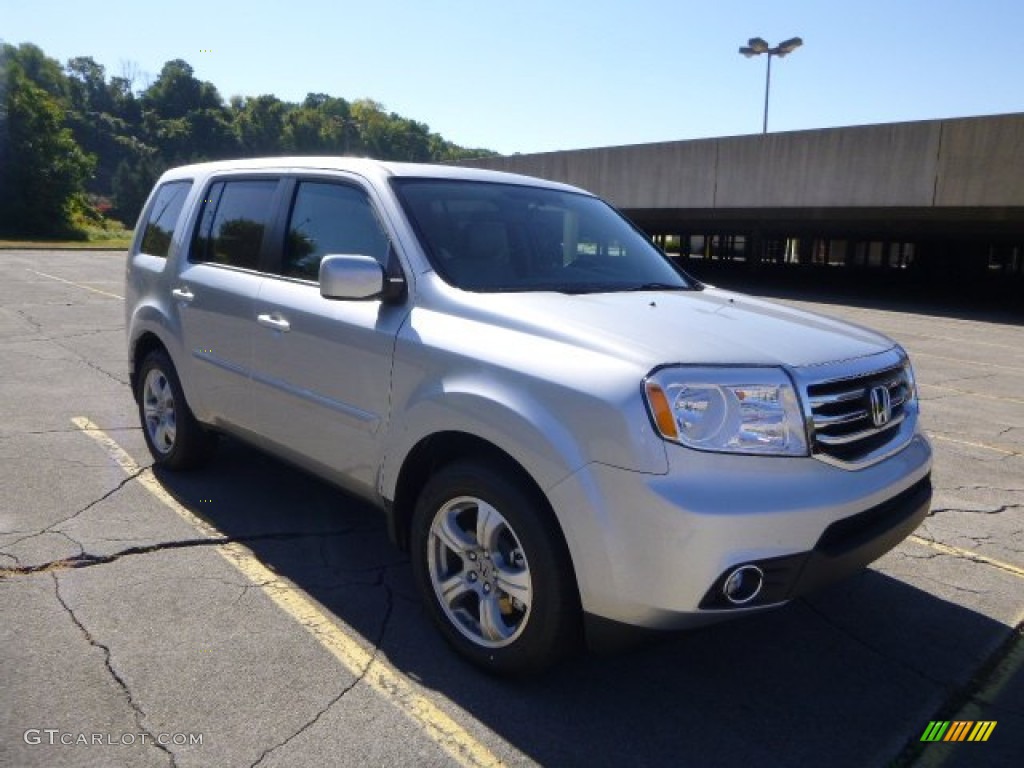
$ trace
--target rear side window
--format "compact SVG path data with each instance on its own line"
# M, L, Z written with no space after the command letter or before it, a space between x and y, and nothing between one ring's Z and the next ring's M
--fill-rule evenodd
M188 194L192 185L192 181L176 181L163 184L157 191L146 222L141 244L141 251L146 254L163 258L168 256L171 239Z
M287 276L317 281L320 261L326 254L368 255L387 267L389 242L365 192L358 188L343 184L302 181L297 186L288 226L282 273Z
M270 225L277 181L260 179L217 182L212 185L205 201L191 261L208 262L258 270L263 237Z

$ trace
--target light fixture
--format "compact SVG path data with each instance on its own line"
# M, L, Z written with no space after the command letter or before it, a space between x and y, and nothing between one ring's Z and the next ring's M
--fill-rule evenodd
M773 48L764 39L757 37L749 38L747 46L739 47L739 53L748 58L763 54L768 56L767 62L765 96L763 123L763 133L767 133L767 125L771 70L771 60L772 56L784 57L802 45L804 41L799 37L793 37L782 42Z

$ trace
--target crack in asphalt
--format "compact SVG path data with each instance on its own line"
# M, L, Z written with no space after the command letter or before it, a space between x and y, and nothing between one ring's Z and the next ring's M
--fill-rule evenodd
M0 440L8 440L26 436L32 436L56 434L73 434L80 435L82 430L76 427L71 428L65 428L38 430L31 430L0 435ZM106 427L101 429L105 432L140 431L142 428L140 424L136 426L114 427Z
M66 334L46 336L35 341L55 341L81 338L103 334L116 333L123 333L124 329L123 325L104 328L100 328L88 331L80 331Z
M57 527L71 521L116 494L132 481L138 477L151 466L147 465L139 468L119 481L114 487L75 512L69 516L53 523L42 529L3 545L5 551L22 542L50 533L62 535L77 544L82 549L81 545L73 540L63 531L57 529ZM0 571L0 576L4 575Z
M385 608L380 627L374 642L372 652L369 659L353 680L321 708L317 713L294 732L282 741L264 750L256 760L251 764L250 768L256 768L260 765L273 753L285 747L291 742L307 731L314 727L321 719L329 711L351 691L357 687L366 676L378 657L386 632L391 620L394 604L393 596L391 588L384 580L384 575L387 569L382 567L377 583L369 586L381 586L385 592Z
M918 554L913 554L901 548L892 551L891 553L894 557L922 561L936 559L944 554L933 550L929 550Z
M856 634L849 628L839 623L812 603L806 598L799 598L800 602L832 628L850 639L871 653L886 661L895 663L905 668L927 682L940 687L946 687L945 683L909 662L893 657L887 653Z
M42 324L22 309L15 309L14 312L30 325L38 333L43 333Z
M232 601L232 605L238 606L245 597L253 590L262 590L267 588L276 583L276 580L252 582L242 584L229 582L225 580L218 580L223 584L240 588L236 598ZM303 582L303 586L304 590L314 588Z
M63 530L55 530L49 533L62 537L79 550L79 554L74 557L82 556L85 552L85 549L81 542L80 542Z
M966 551L935 551L933 555L927 556L910 555L901 549L893 551L913 559L932 559L932 557L949 557L989 567L993 567L1003 571L1007 571L1007 564L1003 564L996 560ZM922 528L913 535L933 544L945 547L950 547L933 537L923 536L926 531ZM1020 551L1012 547L1007 547L1012 551ZM1015 532L1011 535L1015 535L1020 532Z
M78 359L88 367L104 375L110 379L124 386L129 386L129 381L125 377L124 379L108 371L77 352L77 351L58 342L54 341L55 344L75 354Z
M16 566L20 566L20 561L15 555L3 552L0 552L0 556L8 559L13 560Z
M922 575L919 577L934 584L940 585L959 592L977 595L985 595L989 594L989 590L981 589L974 589L927 576Z
M1009 510L1020 509L1024 505L1018 504L1004 504L991 509L985 508L965 508L955 507L937 508L933 507L928 511L928 518L943 513L957 512L974 514L995 515L1000 514Z
M124 327L115 327L105 328L88 331L80 331L72 333L56 335L39 335L32 338L13 338L11 337L0 339L0 344L5 346L28 345L47 341L57 343L60 347L59 341L64 340L81 338L103 334L118 333L123 333ZM43 334L41 326L37 333ZM69 306L62 304L60 305L47 305L50 306Z
M64 598L60 590L60 582L57 573L51 574L54 584L55 597L88 643L102 652L104 664L111 677L120 688L133 712L133 716L137 726L141 732L149 736L152 745L166 754L171 768L176 768L177 764L175 755L167 746L160 743L155 736L143 723L147 715L132 693L126 682L113 666L110 648L96 639L84 625Z
M952 491L994 491L1010 493L1024 493L1024 487L1005 488L980 484L972 484L968 485L962 485L950 487L937 487L937 490Z
M994 537L986 535L979 535L957 534L950 537L950 546L961 548L975 548L983 546L986 544L991 544ZM1008 548L1005 545L998 541L994 543L998 547ZM966 540L967 547L962 546L961 540Z
M0 580L14 576L21 576L39 573L84 568L109 564L125 557L150 554L157 552L198 547L213 547L236 543L243 544L262 541L287 541L313 537L328 537L348 535L352 532L351 528L338 531L315 531L283 532L234 536L204 537L166 541L152 544L129 547L107 555L96 555L85 551L81 544L62 531L52 531L65 536L82 550L78 555L34 565L0 568Z
M322 568L327 572L333 575L356 575L366 573L376 573L408 564L411 559L407 556L400 557L388 562L366 566L351 568L340 567L335 564L334 559L328 549L328 540L324 539L319 542L318 552Z
M90 360L73 347L63 343L55 337L47 336L43 330L42 324L33 318L27 313L20 309L14 311L33 327L39 333L44 337L31 340L34 341L47 341L70 353L81 362L112 380L125 386L130 385L126 379L122 379L96 364Z
M33 465L38 465L41 463L67 465L96 470L109 467L109 463L101 462L93 463L85 461L58 456L49 455L44 457L21 455L17 456L5 455L0 455L0 462L13 462L18 461L31 463Z

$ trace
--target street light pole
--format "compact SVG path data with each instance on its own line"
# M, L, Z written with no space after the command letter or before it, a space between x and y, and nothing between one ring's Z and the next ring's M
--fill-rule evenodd
M767 134L767 127L771 72L771 62L772 56L784 57L803 44L802 38L796 37L786 40L773 48L764 39L756 37L748 40L748 45L739 48L739 52L748 58L763 54L767 55L766 81L763 120L763 133Z

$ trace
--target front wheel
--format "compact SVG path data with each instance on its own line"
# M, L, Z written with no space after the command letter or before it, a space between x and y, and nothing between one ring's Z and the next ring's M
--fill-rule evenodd
M415 577L432 618L450 644L463 656L488 671L507 674L539 671L571 649L578 636L579 610L578 593L562 535L544 498L513 474L485 462L452 463L432 477L421 494L413 517L412 558Z

